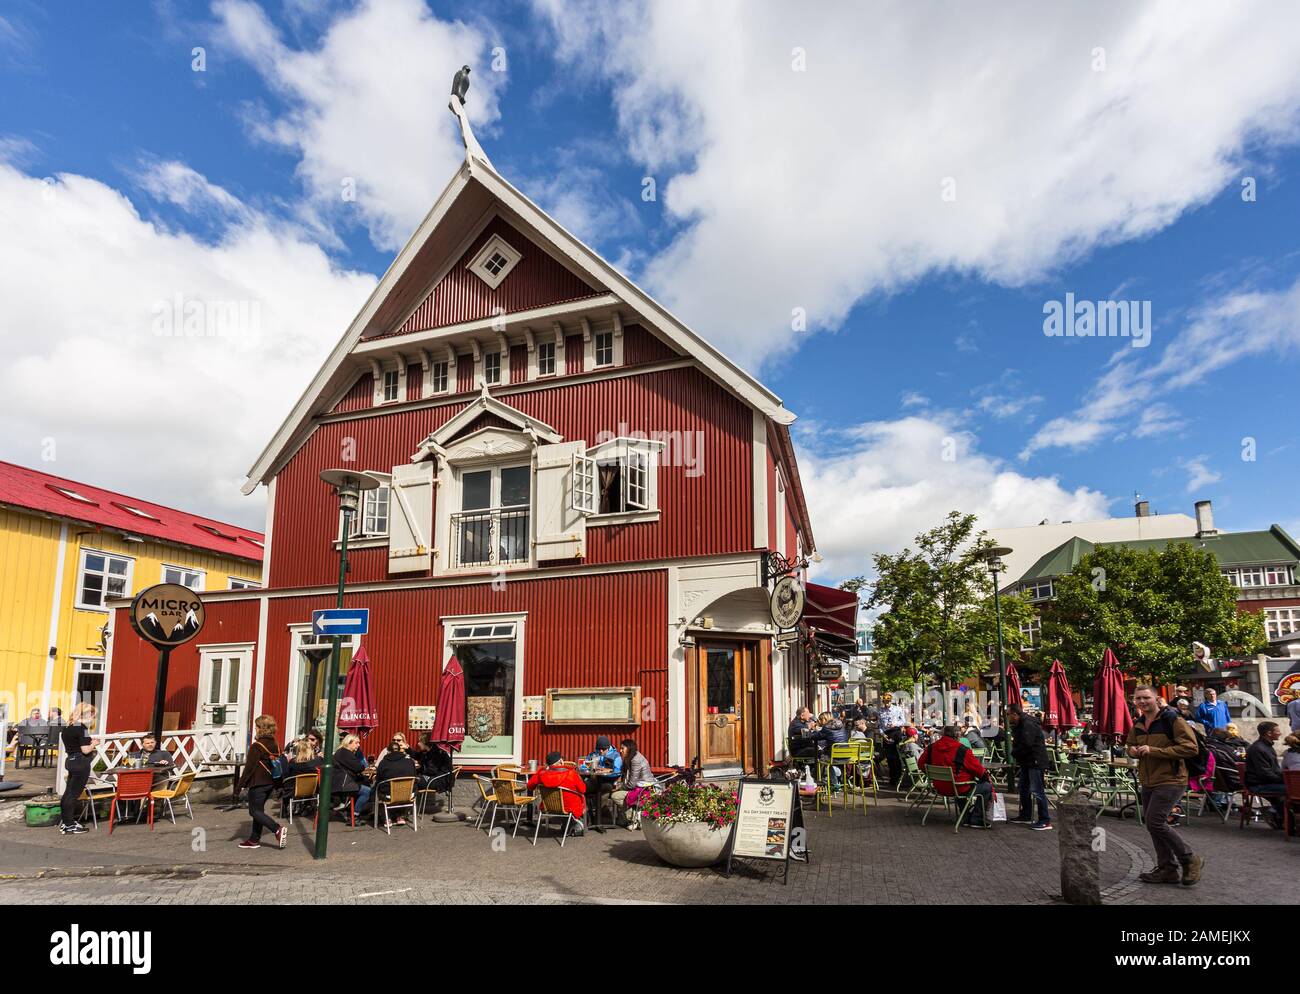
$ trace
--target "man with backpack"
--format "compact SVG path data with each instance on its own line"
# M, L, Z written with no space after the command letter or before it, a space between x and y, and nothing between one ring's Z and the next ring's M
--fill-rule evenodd
M934 780L934 790L941 795L964 797L973 792L978 800L973 800L968 811L966 825L977 828L990 828L993 789L989 774L970 749L960 742L960 731L955 725L946 725L940 737L924 749L917 763L923 772L928 766L945 767L952 769L955 785L942 780Z
M1139 874L1142 882L1193 885L1201 878L1204 859L1195 853L1169 823L1169 814L1186 791L1189 774L1187 760L1197 758L1200 747L1195 734L1187 722L1172 708L1162 708L1156 691L1148 686L1140 686L1135 690L1134 701L1139 713L1126 741L1127 755L1137 759L1143 821L1152 840L1157 862L1155 869Z

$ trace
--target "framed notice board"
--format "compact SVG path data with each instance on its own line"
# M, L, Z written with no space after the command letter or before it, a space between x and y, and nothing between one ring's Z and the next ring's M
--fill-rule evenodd
M559 688L547 689L545 697L545 721L547 725L578 725L611 724L636 726L640 724L640 686L625 687L577 688Z
M740 780L738 787L737 812L727 850L726 876L730 876L732 859L737 858L767 860L783 861L783 884L788 882L792 835L797 830L803 830L803 826L795 783L790 781Z

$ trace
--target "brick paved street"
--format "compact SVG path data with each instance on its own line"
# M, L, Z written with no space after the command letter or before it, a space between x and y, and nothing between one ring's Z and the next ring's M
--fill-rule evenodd
M251 902L527 904L614 902L733 903L1050 903L1058 891L1057 836L1010 824L955 835L940 811L924 827L895 800L884 799L866 815L841 811L809 816L812 864L792 864L788 888L772 867L745 865L728 881L718 869L684 871L660 865L640 834L621 829L570 841L564 848L544 839L534 849L521 833L498 852L486 834L469 824L439 825L426 821L419 832L394 829L394 835L332 823L330 859L322 865L311 859L310 821L296 821L288 850L239 851L234 845L247 829L247 816L207 804L196 806L197 822L161 823L152 834L141 824L69 837L11 822L0 826L0 903L236 903ZM1196 820L1187 837L1209 857L1205 878L1198 888L1140 885L1132 877L1151 865L1146 834L1139 826L1107 817L1099 824L1108 831L1101 863L1107 903L1288 903L1292 895L1269 882L1300 878L1300 845L1258 825L1242 830L1209 817Z

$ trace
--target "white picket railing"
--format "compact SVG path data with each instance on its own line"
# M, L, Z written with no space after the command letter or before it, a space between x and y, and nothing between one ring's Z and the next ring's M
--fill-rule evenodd
M231 765L213 766L209 764L228 763L242 758L246 743L237 740L238 733L234 730L191 729L164 732L161 747L174 757L177 773L194 772L197 778L231 775L235 769ZM127 731L94 736L97 742L91 758L92 777L99 776L105 771L125 765L132 752L138 749L143 738L150 733L143 731ZM56 791L62 793L65 774L65 749L60 741Z

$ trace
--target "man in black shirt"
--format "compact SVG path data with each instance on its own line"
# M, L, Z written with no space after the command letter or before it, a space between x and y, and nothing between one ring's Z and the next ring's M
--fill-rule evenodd
M1271 825L1278 830L1284 826L1284 802L1285 788L1280 765L1273 743L1282 735L1277 722L1265 721L1258 724L1259 739L1247 749L1245 765L1245 780L1250 792L1266 799L1272 807Z

